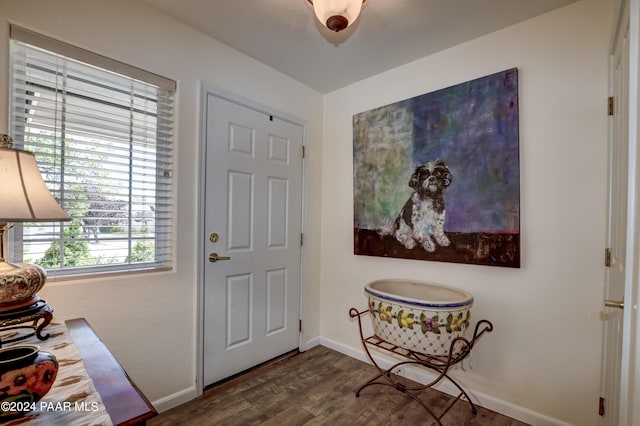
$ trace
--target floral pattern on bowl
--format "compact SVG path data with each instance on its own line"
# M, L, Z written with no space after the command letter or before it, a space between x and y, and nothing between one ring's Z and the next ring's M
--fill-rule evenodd
M438 314L428 317L423 311L420 315L419 322L423 333L432 332L437 334L441 334L441 328L445 328L446 332L462 331L470 324L470 311L468 311L464 320L462 311L456 317L451 312L442 323ZM375 317L376 314L380 316L380 319L391 324L395 318L400 328L406 327L412 330L415 323L415 314L403 309L393 313L393 306L389 305L385 307L381 301L376 309L374 300L369 298L369 312Z
M435 356L448 354L452 340L459 336L463 336L464 332L469 325L471 316L470 305L457 308L448 308L437 310L433 308L418 309L387 302L380 302L369 296L368 303L368 308L371 315L374 331L377 336L386 341L407 350Z

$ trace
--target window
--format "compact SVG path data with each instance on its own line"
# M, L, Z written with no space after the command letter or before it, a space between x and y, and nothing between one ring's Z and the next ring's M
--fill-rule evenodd
M18 27L11 26L11 76L10 125L15 148L34 152L42 175L52 193L73 220L59 223L29 223L16 226L13 231L11 260L39 264L56 276L63 276L167 268L171 267L171 194L173 103L176 82L39 35Z

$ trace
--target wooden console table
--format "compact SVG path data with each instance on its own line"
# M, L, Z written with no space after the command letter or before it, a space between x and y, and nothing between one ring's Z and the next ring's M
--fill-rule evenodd
M65 320L71 338L76 346L82 358L85 368L102 400L107 411L114 425L132 425L145 424L147 420L157 416L157 411L133 382L128 375L84 318Z

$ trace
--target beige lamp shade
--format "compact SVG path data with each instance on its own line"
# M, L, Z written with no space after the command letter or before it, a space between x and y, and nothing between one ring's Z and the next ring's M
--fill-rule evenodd
M23 222L56 221L70 220L70 218L63 210L49 191L39 171L34 155L29 152L8 148L0 148L0 222Z
M363 4L366 0L308 0L313 6L314 12L318 20L329 29L337 32L342 30L353 24L359 15Z
M72 219L62 209L49 191L39 171L34 155L28 152L11 148L12 144L11 138L3 133L0 137L0 314L7 315L13 311L17 316L22 315L21 309L38 306L42 303L36 293L43 287L46 281L46 273L44 269L37 265L14 264L6 262L4 258L6 250L5 232L8 227L6 223L15 222L64 221Z

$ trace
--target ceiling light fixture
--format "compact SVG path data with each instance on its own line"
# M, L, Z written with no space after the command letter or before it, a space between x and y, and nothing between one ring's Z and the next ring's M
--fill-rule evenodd
M313 7L316 16L319 21L328 28L333 31L338 32L350 26L359 16L362 6L366 0L307 0Z

